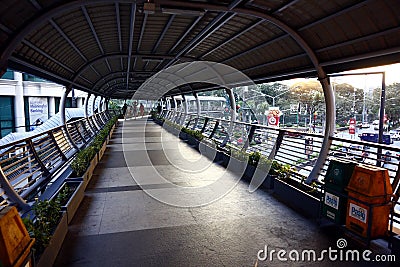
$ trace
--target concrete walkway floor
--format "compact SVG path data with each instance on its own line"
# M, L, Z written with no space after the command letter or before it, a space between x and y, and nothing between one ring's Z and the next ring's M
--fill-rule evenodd
M83 201L69 228L68 234L54 266L365 266L366 262L330 261L326 254L323 262L280 261L275 252L273 261L268 260L257 260L257 254L268 245L268 251L275 250L296 251L314 250L318 253L327 248L338 249L336 242L342 236L332 229L319 227L317 223L301 216L272 197L270 193L259 189L253 193L248 192L248 184L242 181L236 182L235 176L222 167L208 160L186 144L151 121L140 119L121 122L115 132L104 157L97 167L93 178L88 187ZM231 178L233 189L219 199L207 205L191 207L190 204L210 201L205 192L214 193L219 190L208 189L197 194L180 190L179 187L192 188L209 185L222 176ZM383 266L373 262L370 266ZM165 178L163 183L157 175ZM183 207L175 207L183 202ZM163 200L156 200L153 195Z

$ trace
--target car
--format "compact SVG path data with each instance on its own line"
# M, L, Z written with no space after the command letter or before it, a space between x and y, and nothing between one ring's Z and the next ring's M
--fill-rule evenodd
M381 158L383 162L386 162L391 161L392 158L391 157L392 153L389 151L388 151L384 154L383 154Z
M368 128L371 126L367 123L361 123L357 125L358 127L362 129L364 128Z
M364 162L365 158L368 156L368 152L366 151L365 150L363 146L359 145L350 145L349 148L348 154L355 160L360 162Z
M391 138L393 141L399 141L400 139L400 129L395 129L397 130L394 130L390 132Z
M287 131L286 132L286 133L289 137L302 138L303 136L304 135L300 132L298 132L289 130Z
M335 158L339 158L351 160L355 159L352 157L354 156L352 156L347 153L340 151L334 151L329 153L329 156Z

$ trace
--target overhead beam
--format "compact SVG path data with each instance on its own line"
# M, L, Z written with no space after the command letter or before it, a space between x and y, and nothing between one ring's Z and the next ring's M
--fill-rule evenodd
M84 15L91 30L92 34L94 37L100 50L102 54L104 54L104 50L99 39L93 24L85 6L84 5L80 7Z
M231 13L233 14L229 14L222 22L217 25L211 30L203 37L197 42L196 42L184 53L189 53L206 39L213 34L222 27L223 27L225 23L226 23L236 15L237 14Z
M27 62L20 59L16 57L12 56L9 60L10 60L10 66L23 71L30 72L31 74L38 75L38 76L55 82L66 86L67 85L71 84L75 87L74 88L82 90L88 92L94 93L95 92L91 89L70 79L65 78L51 72L47 70L40 68L36 65Z
M140 52L141 44L143 37L147 21L148 15L148 13L144 13L144 15L143 19L140 33L138 43L137 48L136 50L138 54Z
M132 3L134 4L131 4L130 24L129 46L128 47L128 61L126 75L127 79L126 80L127 82L126 86L129 87L129 77L131 61L132 51L133 44L134 28L136 13L136 3Z
M165 35L171 25L173 21L176 16L175 14L174 14L169 17L169 18L161 33L152 50L152 54L154 54L158 48L158 47Z
M122 40L121 29L120 14L119 3L117 2L116 1L115 6L116 17L117 29L118 34L119 48L119 49L122 54ZM134 5L133 3L132 5Z
M49 59L63 68L68 71L72 73L74 73L74 70L69 67L60 61L56 59L41 49L39 48L29 41L25 39L24 41L23 39L23 43L43 56L47 57Z
M114 79L117 78L126 80L125 73L123 72L112 72L114 73L109 73L109 74L103 77L95 82L92 87L93 89L94 90L103 86L103 84L105 84ZM148 72L145 78L140 79L137 77L128 77L128 79L132 79L143 81L154 74L154 72Z
M223 11L220 13L198 34L182 49L178 52L174 59L167 63L165 67L163 68L167 68L175 63L179 57L180 57L191 50L193 46L197 46L202 39L203 41L205 37L206 39L210 34L204 37L208 32L211 29L219 23L220 23L217 29L224 25L227 21L231 19L235 14L233 12L233 16L228 16L223 20L222 20L226 13L234 8L240 4L244 0L235 0L228 6L226 11ZM212 34L216 29L212 30L211 31Z
M198 16L193 22L185 31L181 37L176 41L174 46L169 50L168 54L172 54L172 53L180 44L186 37L191 31L198 23L201 19L204 16Z
M72 41L64 32L59 26L59 25L56 24L53 19L50 19L49 21L50 23L59 33L69 44L78 54L84 61L87 61L87 59L83 54Z
M85 65L81 66L75 73L75 75L72 80L76 79L78 77L92 65L100 61L107 59L124 58L128 58L129 61L128 55L120 53L114 53L112 54L105 54L86 62ZM144 58L142 57L149 58L167 59L171 59L174 57L170 55L162 55L142 54L134 54L136 55L131 55L130 59L131 58L135 58L133 59L140 58ZM189 61L193 61L195 59L191 58L183 57L183 59L185 59Z
M261 24L264 20L263 19L259 19L255 22L254 22L244 29L235 34L231 37L225 40L221 43L209 51L198 57L202 59L211 54L222 47L231 42L240 36L251 30Z
M287 34L283 34L279 36L257 45L251 48L240 53L234 55L230 57L223 60L222 63L225 63L232 60L236 59L254 51L260 49L269 45L275 42L278 42L290 36Z

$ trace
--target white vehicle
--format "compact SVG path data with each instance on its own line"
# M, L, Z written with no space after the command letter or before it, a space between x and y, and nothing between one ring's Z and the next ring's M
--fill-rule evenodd
M400 139L400 129L395 129L397 130L394 130L390 132L391 138L393 141L399 141Z

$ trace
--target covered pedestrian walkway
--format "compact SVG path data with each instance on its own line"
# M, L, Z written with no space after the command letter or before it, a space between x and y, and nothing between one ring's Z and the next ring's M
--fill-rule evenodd
M280 261L275 258L273 262L265 261L257 261L257 254L267 246L271 250L298 250L313 249L318 252L330 247L337 249L336 241L341 235L328 228L320 228L316 222L303 217L274 198L271 192L259 189L253 193L248 193L248 183L242 180L227 194L209 205L198 207L175 207L161 202L148 195L155 191L162 191L188 201L199 196L183 194L170 183L185 187L201 186L214 182L215 178L228 171L233 184L237 180L235 175L221 166L210 161L184 142L151 121L143 119L125 121L120 123L108 146L103 159L96 168L94 176L87 189L83 202L69 227L69 231L54 266L288 266L288 262ZM203 170L192 173L193 165L202 161L211 163ZM307 262L307 266L334 266L326 257L324 262ZM338 266L365 266L366 262L337 262ZM154 175L153 168L170 182L159 183ZM384 248L372 244L371 248L374 252L389 254ZM144 182L139 186L134 179L140 176ZM349 248L361 248L349 240ZM293 266L304 265L304 262L293 262Z

